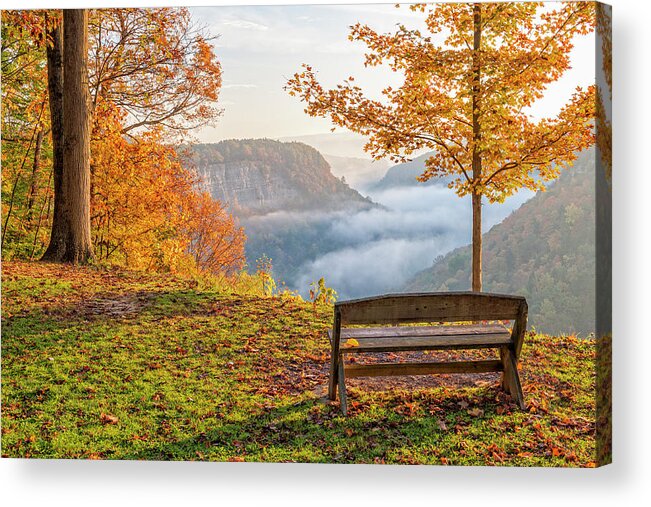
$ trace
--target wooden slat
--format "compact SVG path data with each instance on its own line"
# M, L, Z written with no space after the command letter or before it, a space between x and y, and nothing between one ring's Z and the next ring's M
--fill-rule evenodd
M484 325L467 325L411 326L374 327L352 328L341 328L341 339L356 338L389 338L421 336L443 336L466 335L473 335L510 334L510 330L502 324L488 324Z
M524 298L517 296L510 296L485 293L461 292L455 293L394 294L349 301L342 301L335 304L335 312L340 314L342 324L386 324L416 322L446 322L496 320L512 320L516 318Z
M503 336L511 333L508 328L500 324L490 324L486 325L473 325L407 326L343 328L340 331L340 339L344 341L351 338L359 339L372 338L424 337L429 336L443 336L474 335L492 335L497 334ZM327 331L329 340L332 346L333 341L332 336L332 330Z
M477 335L423 336L375 337L356 337L358 345L348 347L347 340L343 341L340 350L342 354L373 352L390 352L436 350L480 349L485 348L497 348L511 343L511 335L507 332L500 334Z
M406 363L383 363L363 365L346 365L344 369L346 377L368 377L383 376L406 375L417 375L451 373L476 373L495 372L502 371L503 367L501 360L486 360L482 361L461 361L444 363L440 362Z

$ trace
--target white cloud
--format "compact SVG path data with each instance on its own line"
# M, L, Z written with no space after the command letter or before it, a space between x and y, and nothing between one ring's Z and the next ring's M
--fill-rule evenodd
M235 19L231 20L222 21L222 25L243 29L248 30L266 31L270 28L266 25L259 23L242 19Z
M253 89L258 88L258 85L246 83L242 83L244 84L227 84L222 86L222 89Z

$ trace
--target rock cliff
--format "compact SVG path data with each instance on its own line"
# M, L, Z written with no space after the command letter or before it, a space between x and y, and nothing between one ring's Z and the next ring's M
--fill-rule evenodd
M241 217L264 214L276 211L324 211L371 208L374 204L332 174L329 164L316 149L298 142L285 143L266 139L249 139L245 140L229 140L214 144L193 145L189 153L189 160L202 180L203 187L216 199L221 201L234 213Z

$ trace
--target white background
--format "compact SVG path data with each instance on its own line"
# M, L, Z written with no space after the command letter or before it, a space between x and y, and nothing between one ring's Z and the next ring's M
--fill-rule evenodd
M650 134L649 83L651 2L640 0L612 0L614 53L614 222L613 226L614 274L614 464L600 469L520 469L387 466L218 463L109 462L0 459L0 505L175 505L219 504L288 505L355 504L479 505L556 506L651 505L651 477L649 436L651 395L647 389L651 338L649 297L646 289L649 284L649 184L648 179ZM103 7L169 5L228 5L217 1L76 1L38 2L4 0L3 8L46 7ZM270 1L250 3L282 3Z

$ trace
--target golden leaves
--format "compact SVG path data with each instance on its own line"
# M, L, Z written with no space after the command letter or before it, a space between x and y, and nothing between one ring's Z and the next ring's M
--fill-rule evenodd
M587 3L564 4L554 11L539 14L540 2L487 4L482 5L481 45L478 51L472 50L473 26L473 9L471 4L420 5L411 9L425 13L429 34L399 26L394 33L381 34L361 23L353 25L348 39L366 44L365 66L385 65L404 74L404 83L397 89L389 87L383 90L381 100L370 100L349 78L332 90L324 90L311 67L306 65L288 81L286 90L306 103L306 114L329 118L334 124L369 137L365 149L375 158L389 158L399 162L420 149L434 150L420 181L447 175L457 175L450 185L460 195L478 191L492 202L501 202L520 188L541 189L542 181L557 177L559 168L572 164L575 152L593 144L594 89L578 89L557 117L536 121L522 111L542 97L548 85L562 76L569 67L569 55L575 36L594 30L594 5ZM473 174L472 159L477 152L481 161L481 173ZM447 33L443 45L433 43L433 34ZM478 70L481 76L479 84L473 80Z

